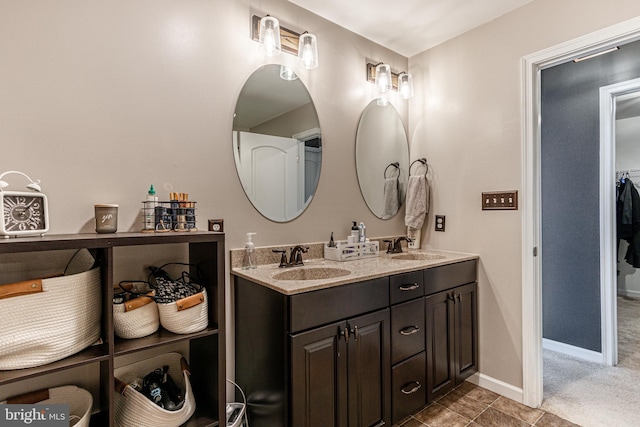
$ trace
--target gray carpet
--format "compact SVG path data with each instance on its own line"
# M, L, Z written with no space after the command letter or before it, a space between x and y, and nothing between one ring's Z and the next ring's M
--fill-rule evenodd
M618 298L618 309L619 363L616 368L585 361L544 349L544 396L542 409L585 427L640 427L640 301L626 298Z

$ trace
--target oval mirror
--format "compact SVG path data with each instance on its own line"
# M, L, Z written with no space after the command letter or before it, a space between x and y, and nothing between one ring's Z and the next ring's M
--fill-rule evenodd
M232 140L236 168L245 193L255 208L264 216L272 221L283 222L293 220L305 210L314 196L320 175L322 159L322 144L319 120L311 96L302 82L288 67L272 64L261 67L250 76L241 90L235 109Z
M388 219L394 217L404 201L408 176L409 160L409 148L406 133L401 118L392 104L381 105L374 99L365 109L362 115L358 126L356 138L356 170L360 188L366 203L373 214L382 219Z

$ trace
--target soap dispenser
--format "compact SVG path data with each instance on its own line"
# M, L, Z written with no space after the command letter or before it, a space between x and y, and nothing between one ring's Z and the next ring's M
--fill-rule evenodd
M243 258L243 262L242 269L253 269L257 267L257 263L254 243L252 241L252 236L256 234L255 232L247 232L247 241L245 245L245 252Z
M358 243L359 241L360 234L358 225L356 221L352 221L353 226L352 224L351 232L350 236L348 238L348 243L352 244L353 243Z

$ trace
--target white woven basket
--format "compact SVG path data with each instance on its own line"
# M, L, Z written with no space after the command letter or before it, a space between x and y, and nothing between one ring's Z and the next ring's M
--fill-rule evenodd
M0 404L12 403L52 405L57 404L69 404L69 427L89 427L91 412L93 404L93 399L91 393L86 390L72 385L57 387L8 399L7 401L0 402ZM43 392L49 395L44 400L36 399L37 400L30 399L29 395L38 395Z
M206 289L203 288L201 292L191 296L172 303L157 303L161 325L169 331L178 334L186 334L198 332L205 329L208 325L208 301Z
M115 425L123 427L177 427L186 422L194 414L196 405L190 383L188 370L183 368L181 361L183 356L178 353L168 353L115 369L114 374L116 378L116 391L114 399ZM158 406L138 391L127 385L122 390L118 390L118 384L126 374L133 373L142 378L154 370L165 365L169 366L168 373L174 381L185 393L185 402L182 408L176 411L168 411Z
M138 297L120 304L113 304L113 312L114 332L119 338L132 339L139 338L150 335L158 330L160 322L157 304L153 301L146 297ZM144 305L136 307L135 302L141 300L148 300Z
M101 302L101 282L100 269L96 268L83 273L47 279L42 279L42 292L0 299L0 370L9 370L39 366L59 360L76 353L95 343L100 336Z

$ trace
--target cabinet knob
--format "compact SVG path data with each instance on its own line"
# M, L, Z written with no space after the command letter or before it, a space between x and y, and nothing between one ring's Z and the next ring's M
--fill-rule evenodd
M401 388L401 392L406 395L408 395L416 392L421 388L421 384L417 381L413 381L402 386Z

